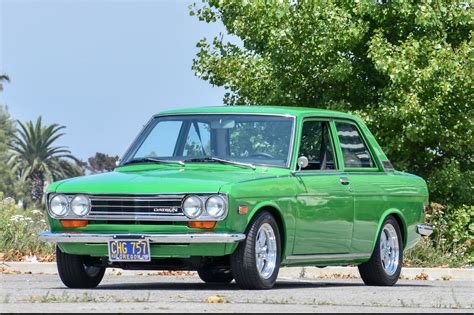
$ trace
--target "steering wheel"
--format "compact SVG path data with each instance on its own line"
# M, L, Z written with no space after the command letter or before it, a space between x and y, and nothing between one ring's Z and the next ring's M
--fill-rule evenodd
M258 156L267 158L271 159L275 159L274 158L271 154L263 152L255 152L251 154L250 153L249 157L258 157Z

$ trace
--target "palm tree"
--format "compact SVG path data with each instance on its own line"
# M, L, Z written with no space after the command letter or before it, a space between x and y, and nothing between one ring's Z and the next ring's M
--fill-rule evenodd
M66 127L55 124L47 126L42 124L42 117L40 116L37 120L35 125L31 120L25 123L18 121L19 126L10 146L10 155L8 163L21 180L31 180L32 186L31 196L34 203L41 200L45 181L52 181L70 177L82 175L83 171L80 167L80 161L73 156L66 146L53 146L54 142L65 134L60 131Z
M0 92L3 91L3 86L1 82L3 81L8 82L10 81L9 77L7 75L3 74L1 75L0 76Z

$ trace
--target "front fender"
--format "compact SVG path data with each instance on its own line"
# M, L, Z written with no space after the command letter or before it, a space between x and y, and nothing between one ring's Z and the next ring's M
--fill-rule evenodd
M247 217L247 221L246 224L247 226L256 214L256 213L260 211L264 208L274 208L279 213L280 217L283 217L282 212L279 206L273 201L262 201L260 202L259 202L254 206L252 210Z
M283 211L278 203L269 200L257 202L250 212L246 218L246 223L245 234L249 226L249 225L257 214L258 213L265 210L270 212L275 218L279 226L281 238L281 246L282 251L281 260L283 261L287 256L291 255L293 248L294 239L295 231L295 223L294 218L291 214L291 211Z

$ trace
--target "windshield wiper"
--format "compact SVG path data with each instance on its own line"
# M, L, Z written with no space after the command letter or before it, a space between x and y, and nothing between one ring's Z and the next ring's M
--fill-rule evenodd
M163 160L147 157L143 158L139 158L130 160L121 165L122 166L133 164L141 163L146 162L150 162L160 164L178 164L182 166L186 165L185 164L183 161Z
M255 165L250 163L245 163L228 160L218 158L210 156L209 157L197 158L188 159L183 162L203 162L214 161L219 163L226 164L241 166L248 167L252 168L254 170L256 169Z

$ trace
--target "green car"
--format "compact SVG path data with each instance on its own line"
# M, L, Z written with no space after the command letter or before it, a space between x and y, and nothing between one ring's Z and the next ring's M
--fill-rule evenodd
M395 170L364 122L356 116L339 112L307 108L256 106L228 106L166 111L152 117L126 152L114 171L55 182L48 187L46 195L51 230L40 234L40 240L57 243L57 264L60 277L65 285L72 288L92 288L99 284L107 267L130 269L176 270L196 270L203 282L228 283L234 280L243 289L267 289L275 285L280 266L299 266L358 265L363 281L369 285L395 285L401 272L403 251L415 245L421 236L430 236L433 227L422 223L428 203L427 185L422 178Z

